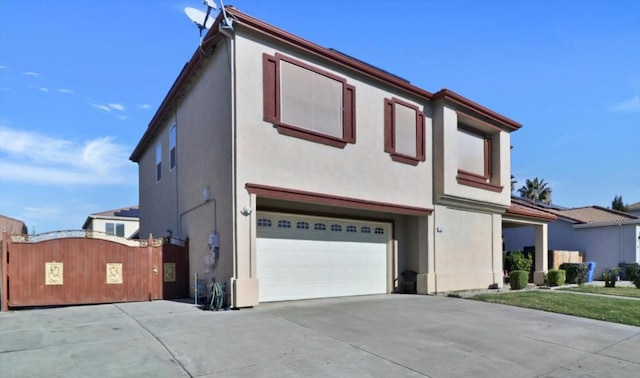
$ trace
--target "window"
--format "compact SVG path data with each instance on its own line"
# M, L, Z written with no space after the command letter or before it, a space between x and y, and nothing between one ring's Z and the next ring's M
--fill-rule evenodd
M425 161L425 114L416 106L394 98L392 99L385 99L384 108L384 119L385 151L391 155L392 160L412 165L416 165L421 161Z
M336 147L343 148L349 143L355 143L355 87L347 84L345 79L302 62L277 53L273 56L263 54L263 102L264 120L275 125L279 133Z
M331 226L331 231L336 232L340 232L342 231L342 227L341 225L333 224Z
M384 229L381 227L376 227L374 231L374 234L378 234L380 235L384 234Z
M175 168L176 164L176 145L177 137L176 130L176 126L175 124L170 128L169 137L170 159L170 169L171 169Z
M346 232L349 233L356 233L357 231L357 227L352 225L348 225L346 228Z
M287 220L279 220L277 224L278 226L278 228L291 228L291 222Z
M503 187L499 185L499 178L494 173L493 160L492 141L499 134L500 130L493 126L471 116L458 112L457 147L457 183L464 185L471 186L496 192L501 192Z
M297 222L296 227L298 229L309 229L309 224L306 222Z
M314 230L321 231L325 231L326 229L326 225L323 223L315 223L314 228Z
M272 227L272 221L269 219L263 218L261 218L257 220L257 226L260 227Z
M114 236L124 237L125 230L125 226L124 223L115 223L109 222L105 224L105 232L110 235L116 235Z
M162 162L161 164L162 158L162 145L163 144L159 143L156 148L156 181L160 181L161 180L162 172L162 168L161 170Z
M367 234L371 233L371 228L367 226L363 226L362 228L361 226L361 233L367 233Z

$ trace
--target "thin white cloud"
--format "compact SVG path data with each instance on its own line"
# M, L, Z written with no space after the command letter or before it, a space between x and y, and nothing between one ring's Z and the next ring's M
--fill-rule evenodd
M62 215L62 209L57 207L25 207L24 210L25 214L24 215L29 218L34 219L43 219L47 220Z
M37 89L41 90L39 91L45 92L49 92L49 89L45 87L41 87Z
M128 116L124 115L118 115L115 117L121 120L125 120L128 119Z
M640 112L640 95L635 95L630 99L626 101L616 104L610 107L609 110L613 112Z
M129 148L114 142L112 138L106 137L83 141L61 139L33 132L23 131L0 126L0 153L2 153L0 175L0 180L25 182L42 184L65 185L73 184L90 185L117 184L135 184L135 167L128 162Z
M8 69L6 70L10 69L10 68L6 66L0 65L0 69Z
M63 88L62 89L58 89L59 94L60 93L69 94L74 94L75 92L69 89Z
M26 71L22 73L27 76L38 77L38 78L42 77L39 73L31 71Z
M125 111L126 109L122 104L116 103L111 103L107 105L109 106L108 107L115 110L121 111Z
M143 104L139 105L140 108L144 110L147 110L151 108L152 107L148 104Z
M109 106L105 105L98 104L92 103L90 103L90 105L99 110L106 112L111 112L112 109Z

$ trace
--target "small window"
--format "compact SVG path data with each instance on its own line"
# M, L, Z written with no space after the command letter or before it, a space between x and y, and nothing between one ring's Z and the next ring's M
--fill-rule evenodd
M291 222L287 220L279 220L278 223L278 228L291 228Z
M296 227L298 229L309 229L309 223L305 222L297 222Z
M420 162L425 160L425 116L423 112L419 110L418 106L393 98L394 99L385 99L384 106L384 125L385 151L391 155L392 160L412 165L416 165Z
M357 227L352 225L350 225L346 227L346 232L351 233L356 233L357 231Z
M376 227L374 233L377 234L381 235L384 234L384 229L381 227Z
M314 230L321 231L325 231L326 229L326 225L323 223L315 223L314 228Z
M337 224L332 224L331 227L331 231L336 232L342 232L342 226Z
M170 161L170 169L171 169L175 168L176 164L176 145L177 137L176 130L176 126L175 124L171 127L169 135Z
M362 228L361 226L361 233L363 233L370 234L371 232L371 228L367 226L363 226Z
M107 222L105 225L105 232L110 235L116 235L114 236L124 237L125 230L125 226L124 223L117 223Z
M156 180L157 182L161 180L162 174L162 144L160 143L159 142L156 148Z
M272 227L272 221L269 219L264 218L260 218L259 220L258 218L257 225L259 227Z

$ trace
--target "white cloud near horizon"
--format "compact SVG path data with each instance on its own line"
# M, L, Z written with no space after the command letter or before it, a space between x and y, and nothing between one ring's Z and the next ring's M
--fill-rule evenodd
M92 103L90 103L90 105L97 109L101 111L107 112L111 112L112 110L109 106L105 105L98 104Z
M42 75L36 72L30 71L26 71L22 73L27 76L38 77L38 78L42 77Z
M63 88L59 89L58 90L59 93L70 94L75 94L75 92L69 89Z
M107 105L109 106L108 107L115 110L121 111L125 111L126 109L122 104L116 103L111 103Z
M135 184L137 179L135 173L135 165L128 162L129 148L114 142L113 138L105 137L82 141L70 140L52 137L34 132L18 130L0 126L0 160L2 168L0 172L0 179L8 181L17 181L37 184L66 185L74 184L81 185L122 185Z
M610 111L617 112L640 112L640 95L635 95L630 99L626 101L613 105L609 109Z

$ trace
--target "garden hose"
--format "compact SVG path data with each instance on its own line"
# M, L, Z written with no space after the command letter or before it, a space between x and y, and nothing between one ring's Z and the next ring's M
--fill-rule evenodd
M220 283L215 282L210 284L210 288L211 298L209 306L209 310L218 311L223 307L224 303L225 285Z

